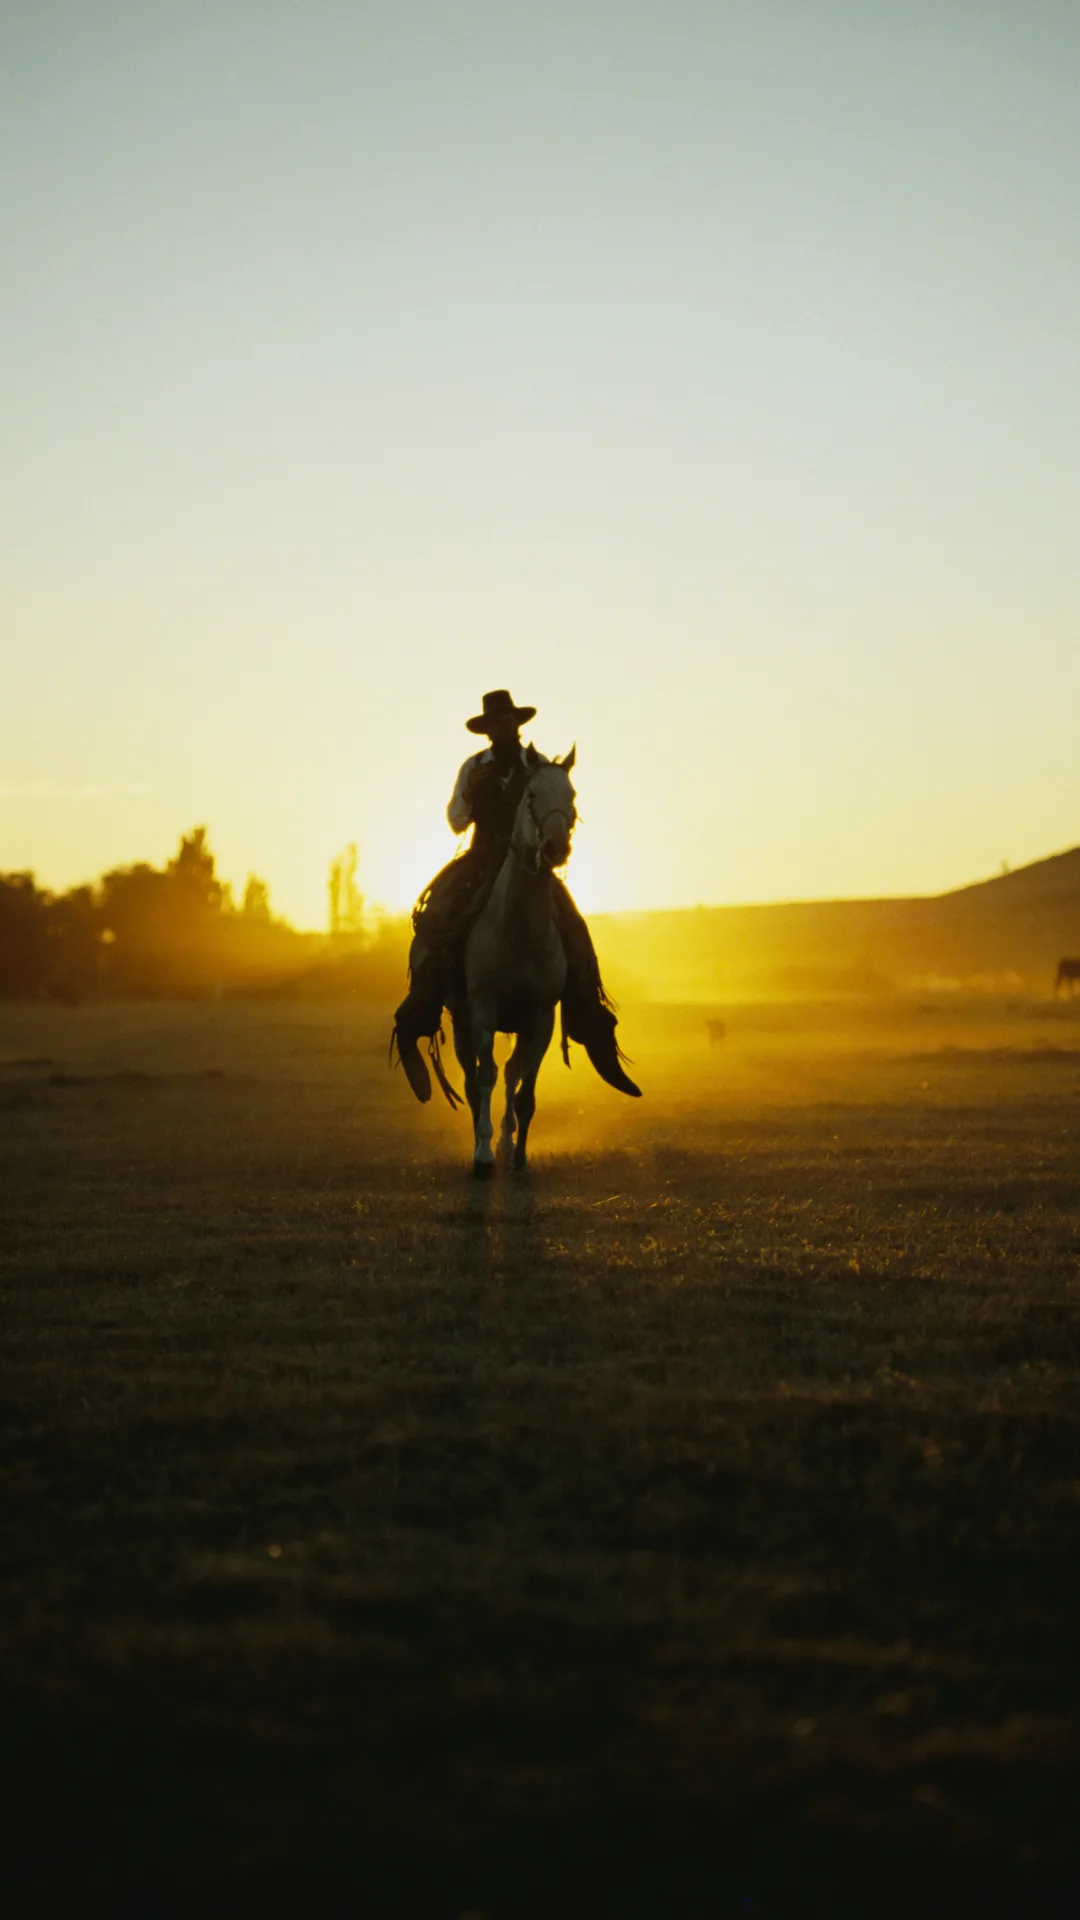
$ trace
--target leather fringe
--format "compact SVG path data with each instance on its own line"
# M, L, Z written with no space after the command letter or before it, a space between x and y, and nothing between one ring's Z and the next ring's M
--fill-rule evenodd
M441 1026L436 1033L430 1036L428 1050L429 1059L436 1079L452 1110L464 1104L462 1096L458 1094L449 1081L442 1063L441 1052L441 1045L446 1040Z

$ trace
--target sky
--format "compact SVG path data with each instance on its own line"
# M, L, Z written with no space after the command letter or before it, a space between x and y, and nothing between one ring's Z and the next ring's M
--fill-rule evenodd
M356 840L366 896L400 910L454 848L444 810L484 689L505 686L540 712L525 733L548 754L576 745L580 823L568 879L585 910L940 891L1080 842L1080 113L1080 8L1065 0L215 0L0 0L0 368L0 864L58 888L139 859L163 862L189 827L206 822L225 877L265 876L276 908L302 926L324 925L328 860Z

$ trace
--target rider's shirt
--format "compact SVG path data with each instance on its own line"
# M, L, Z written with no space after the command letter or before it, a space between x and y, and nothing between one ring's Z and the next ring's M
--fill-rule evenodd
M461 767L447 811L448 822L456 834L462 834L471 823L476 825L474 844L480 839L510 838L516 813L533 765L548 764L544 756L537 754L531 763L523 746L505 774L494 774L468 799L465 790L470 774L477 768L495 768L495 756L490 747L469 757Z

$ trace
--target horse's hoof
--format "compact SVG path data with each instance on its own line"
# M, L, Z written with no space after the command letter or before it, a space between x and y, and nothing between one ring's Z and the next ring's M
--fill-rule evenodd
M524 1173L529 1171L529 1165L525 1156L515 1152L511 1160L511 1171L518 1174Z
M495 1171L495 1165L494 1160L488 1161L477 1160L472 1163L473 1176L479 1180L489 1180L493 1178Z

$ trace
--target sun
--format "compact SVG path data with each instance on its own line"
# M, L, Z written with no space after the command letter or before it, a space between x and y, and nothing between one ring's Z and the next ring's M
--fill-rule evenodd
M401 824L400 837L390 838L362 858L362 888L372 901L393 914L408 912L436 873L471 843L471 830L456 837L447 824L443 807L435 801L429 819ZM626 906L633 893L627 893L625 863L618 858L616 845L603 817L598 820L590 801L587 819L578 822L569 863L559 872L584 914L615 911Z
M469 835L455 836L445 822L437 819L428 826L404 839L393 849L392 858L386 867L384 884L374 889L387 909L395 913L409 911L435 874L469 843Z

